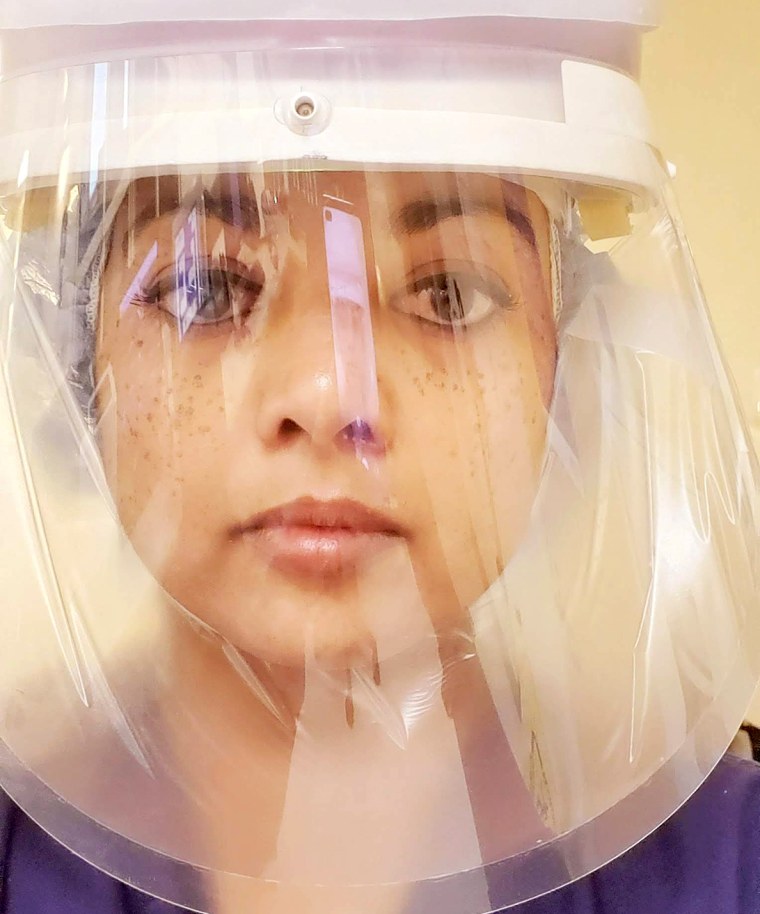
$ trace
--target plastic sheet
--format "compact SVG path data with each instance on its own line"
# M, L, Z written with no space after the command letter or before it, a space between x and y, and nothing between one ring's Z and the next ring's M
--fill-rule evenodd
M756 469L663 175L642 136L626 138L645 184L593 177L598 160L531 172L509 156L526 153L534 124L515 115L515 146L486 150L502 167L455 166L456 143L436 161L361 162L351 158L276 156L279 133L252 144L267 155L197 162L190 143L183 161L168 160L125 119L121 141L111 119L115 88L96 67L67 73L74 99L83 73L93 94L84 161L62 158L51 178L32 145L3 197L0 333L3 374L0 508L8 531L0 568L4 599L0 703L3 784L18 802L71 849L130 883L195 910L342 911L481 914L549 891L602 865L656 828L696 789L730 741L752 691L758 660L758 482ZM156 81L140 80L137 104L187 65L155 60ZM272 129L312 150L310 132L291 129L272 108ZM234 86L261 56L226 58ZM306 94L293 109L310 126L316 96ZM222 151L227 137L209 122L209 139Z

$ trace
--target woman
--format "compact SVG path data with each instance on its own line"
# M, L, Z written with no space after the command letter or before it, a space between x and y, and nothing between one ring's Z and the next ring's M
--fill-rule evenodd
M3 188L8 285L3 306L7 395L6 512L15 535L5 564L12 597L3 685L4 785L16 804L74 852L127 884L200 911L491 911L522 903L525 911L656 909L671 883L640 880L664 847L679 862L715 849L691 847L700 817L755 802L755 770L723 768L682 814L621 862L562 890L644 838L696 790L728 744L753 686L758 553L755 469L638 107L635 82L610 67L629 65L638 35L586 64L536 46L527 23L499 47L478 22L455 36L433 20L425 42L396 24L370 48L361 29L299 48L285 26L266 26L283 48L264 48L256 21L236 30L206 24L172 36L174 56L128 54L137 34L117 25L98 39L83 25L75 67L41 68L18 41L18 79L3 83L7 161L17 162ZM77 910L147 910L153 902L55 848L17 809L8 809L8 910L45 909L23 886L30 859L53 897ZM744 866L745 886L724 880L724 894L678 885L671 911L753 896L756 871ZM573 57L591 56L588 25L564 23ZM33 90L41 105L33 118L22 102ZM215 51L186 57L200 39ZM49 127L25 132L24 117Z

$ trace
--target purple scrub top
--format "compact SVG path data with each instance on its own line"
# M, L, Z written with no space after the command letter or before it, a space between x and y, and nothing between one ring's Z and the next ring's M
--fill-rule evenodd
M760 765L727 755L692 799L661 828L632 850L598 872L548 896L510 909L510 914L760 914ZM180 908L152 899L93 868L58 844L6 799L0 813L0 914L180 914Z

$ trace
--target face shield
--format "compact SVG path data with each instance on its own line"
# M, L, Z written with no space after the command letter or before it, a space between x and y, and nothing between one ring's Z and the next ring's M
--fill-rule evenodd
M194 910L481 913L533 898L588 873L644 838L692 794L730 742L753 688L757 667L758 517L756 469L634 81L618 71L536 50L401 45L390 48L272 49L124 59L29 73L0 84L0 102L15 130L3 136L0 320L2 347L2 513L8 530L0 574L5 597L0 726L3 785L16 801L71 850L133 885Z

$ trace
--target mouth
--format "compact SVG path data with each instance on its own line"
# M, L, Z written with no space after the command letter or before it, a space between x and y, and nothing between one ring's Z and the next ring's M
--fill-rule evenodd
M373 556L404 537L403 529L391 518L358 502L348 499L322 500L306 497L273 508L256 515L234 528L233 535L254 546L270 566L289 576L315 578L335 578L356 570Z

